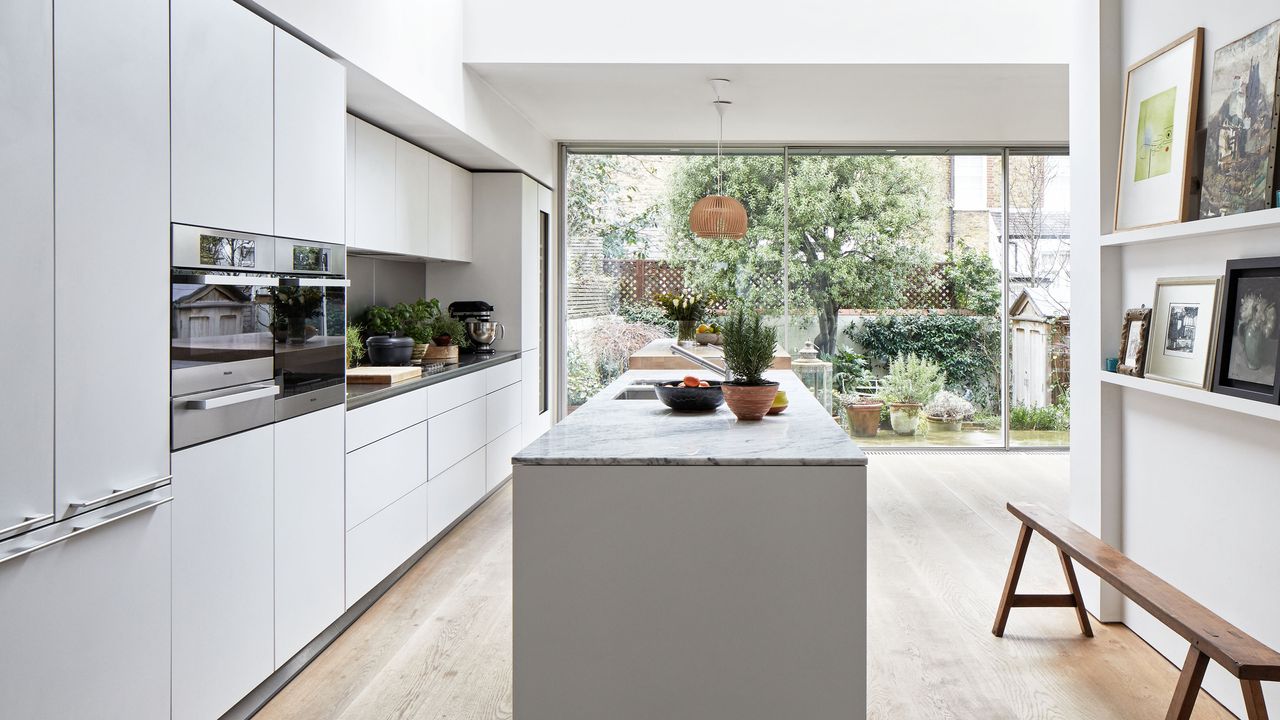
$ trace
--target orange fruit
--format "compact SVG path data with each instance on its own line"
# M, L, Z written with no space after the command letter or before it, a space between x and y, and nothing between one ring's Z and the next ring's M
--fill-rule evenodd
M687 387L698 387L700 382L699 378L691 375L683 377L683 384Z
M698 386L698 387L707 388L711 387L709 382L705 381L701 381Z

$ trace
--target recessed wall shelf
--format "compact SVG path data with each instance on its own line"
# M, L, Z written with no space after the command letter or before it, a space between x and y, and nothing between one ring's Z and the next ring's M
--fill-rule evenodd
M1101 372L1101 379L1103 383L1132 389L1238 413L1280 422L1280 406L1214 393L1207 391L1144 378L1138 378L1111 372Z
M1101 236L1100 243L1102 247L1119 247L1154 242L1203 237L1231 233L1257 230L1280 229L1280 207L1252 212L1140 229L1116 232Z

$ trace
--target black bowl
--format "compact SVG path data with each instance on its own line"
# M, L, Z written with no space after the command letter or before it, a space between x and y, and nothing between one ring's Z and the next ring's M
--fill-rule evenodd
M711 387L686 387L682 381L670 381L654 385L658 399L675 412L692 413L713 411L723 403L724 399L720 381L716 380L707 381Z

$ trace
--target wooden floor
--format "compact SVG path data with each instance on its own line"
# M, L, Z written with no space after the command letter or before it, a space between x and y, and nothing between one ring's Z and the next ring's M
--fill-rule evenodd
M1002 506L1009 500L1034 500L1060 509L1066 504L1068 459L1065 454L877 455L872 458L869 489L869 608L868 719L952 718L958 720L1036 719L1087 720L1163 717L1177 677L1176 669L1123 626L1095 624L1095 639L1081 638L1071 609L1015 609L1003 640L991 636L990 627L1018 527ZM256 717L262 720L490 719L511 717L511 490L508 484L449 535ZM1055 553L1038 537L1028 557L1021 590L1025 592L1061 592L1064 586ZM1193 717L1202 720L1233 717L1204 694Z

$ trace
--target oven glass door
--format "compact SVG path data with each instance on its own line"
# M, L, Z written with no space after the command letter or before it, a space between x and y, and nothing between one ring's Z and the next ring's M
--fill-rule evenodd
M277 421L344 402L346 358L345 347L345 280L313 278L283 278L280 287L273 290L275 326L275 375L281 388L277 403Z
M174 272L171 288L171 370L172 395L179 396L272 379L273 373L273 313L276 278L231 274Z

